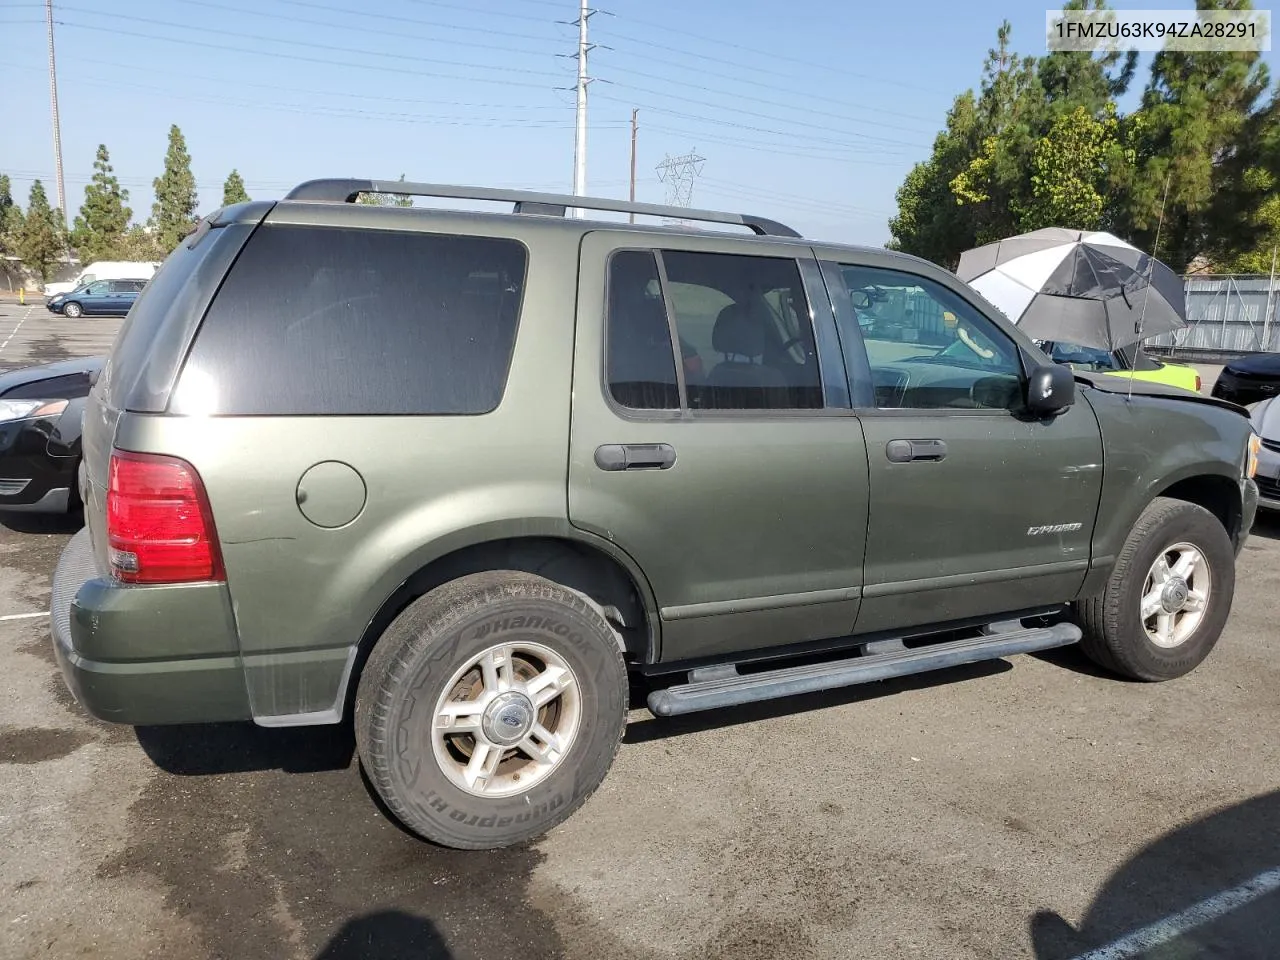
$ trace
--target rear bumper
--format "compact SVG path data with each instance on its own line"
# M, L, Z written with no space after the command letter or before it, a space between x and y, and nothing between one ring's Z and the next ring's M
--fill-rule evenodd
M251 715L228 597L220 583L163 587L127 587L99 574L86 527L74 536L62 553L54 574L50 614L54 650L63 678L74 698L93 716L104 721L140 725L247 720Z

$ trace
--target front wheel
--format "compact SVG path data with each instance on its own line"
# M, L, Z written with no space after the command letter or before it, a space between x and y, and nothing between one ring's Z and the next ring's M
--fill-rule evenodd
M1187 674L1206 658L1220 637L1232 605L1235 579L1234 552L1223 523L1199 505L1168 498L1156 498L1144 511L1127 538L1103 593L1078 604L1078 613L1085 631L1081 648L1095 663L1129 678L1151 682L1172 679Z
M74 319L82 316L82 308L78 303L72 302L64 305L63 310L64 316Z
M618 750L627 708L627 676L617 635L594 606L582 596L546 579L521 572L502 571L466 576L437 588L408 606L379 639L361 676L354 710L358 753L372 784L392 812L412 831L433 842L461 849L499 848L536 837L571 815L601 783Z

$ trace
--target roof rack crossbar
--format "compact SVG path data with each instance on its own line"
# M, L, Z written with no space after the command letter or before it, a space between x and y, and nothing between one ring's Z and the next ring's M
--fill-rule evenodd
M361 193L386 193L412 196L510 202L515 213L563 216L572 208L636 214L746 226L758 236L801 238L801 234L785 224L758 216L619 200L507 189L413 182L354 179L317 179L298 184L284 199L311 202L354 202Z

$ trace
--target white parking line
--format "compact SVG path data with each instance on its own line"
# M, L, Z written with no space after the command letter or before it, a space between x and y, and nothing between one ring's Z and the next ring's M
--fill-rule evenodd
M0 622L30 619L49 616L48 611L18 614L0 616Z
M8 336L0 345L0 354L2 354L4 349L14 337L27 318L29 317L35 308L35 304L28 306L27 311L20 319Z
M1265 872L1238 886L1209 898L1187 909L1132 933L1110 944L1078 956L1073 960L1124 960L1166 943L1188 931L1218 918L1259 898L1280 889L1280 867Z

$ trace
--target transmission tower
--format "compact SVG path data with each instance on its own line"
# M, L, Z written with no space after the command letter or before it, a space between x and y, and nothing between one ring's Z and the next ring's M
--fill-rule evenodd
M691 207L695 179L700 175L705 158L692 151L686 154L674 157L666 155L664 161L655 167L660 181L666 185L666 201L667 206Z

